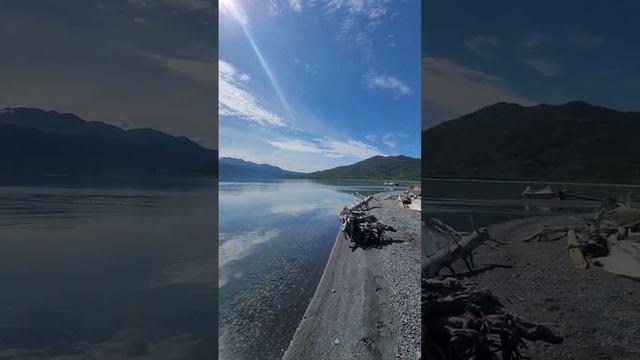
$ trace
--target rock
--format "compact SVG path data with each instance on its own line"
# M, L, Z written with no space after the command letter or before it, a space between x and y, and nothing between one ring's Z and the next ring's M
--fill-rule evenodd
M339 338L336 338L334 342L334 345L338 345L340 342Z

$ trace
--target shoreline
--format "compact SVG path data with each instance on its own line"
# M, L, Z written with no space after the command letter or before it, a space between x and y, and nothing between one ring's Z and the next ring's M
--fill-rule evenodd
M317 359L373 359L400 358L415 359L419 358L421 336L420 331L420 212L399 207L395 199L385 200L391 196L398 195L398 191L376 193L369 213L376 216L382 223L396 227L398 232L389 234L390 243L377 248L351 250L349 241L342 232L338 232L334 246L314 295L282 359L312 358Z
M599 182L595 183L591 182L581 182L569 181L565 182L537 180L499 179L478 179L456 178L445 178L429 177L427 178L422 178L422 181L436 181L459 182L495 183L530 184L537 184L542 185L546 184L557 185L575 185L582 186L605 187L640 187L640 184L634 183L615 183Z
M637 345L637 340L640 336L640 309L637 305L637 298L640 294L640 281L612 274L597 266L590 266L587 270L575 269L572 265L568 254L566 238L551 242L519 241L544 226L577 225L582 223L581 215L534 217L509 221L489 226L489 231L493 238L504 243L498 251L481 246L475 253L476 271L466 278L479 287L488 289L500 299L508 310L533 322L546 325L564 337L563 343L556 345L541 343L528 343L527 355L534 359L637 359L640 355L640 349ZM454 268L459 274L466 271L461 263L455 263ZM441 275L449 274L445 269Z

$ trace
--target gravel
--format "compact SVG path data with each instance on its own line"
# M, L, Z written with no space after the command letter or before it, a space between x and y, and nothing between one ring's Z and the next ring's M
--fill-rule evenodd
M381 247L365 249L359 248L353 250L349 247L351 243L339 232L332 252L315 294L285 354L283 359L390 359L395 358L420 359L420 224L420 212L399 208L396 198L399 191L375 194L369 213L375 215L383 223L395 227L399 232L389 234L388 239L393 240Z
M533 359L640 359L640 300L640 282L608 273L597 267L581 270L574 269L570 261L566 247L566 237L554 242L524 242L518 241L540 229L543 225L556 226L568 226L582 224L582 216L557 216L532 218L512 221L492 226L488 229L494 238L508 244L500 246L502 250L493 250L483 246L476 252L475 259L479 270L494 265L506 265L491 268L469 279L480 287L489 289L499 298L510 312L521 315L536 323L544 324L564 337L564 342L558 346L541 343L529 343L528 355ZM456 270L464 271L460 264L456 264Z

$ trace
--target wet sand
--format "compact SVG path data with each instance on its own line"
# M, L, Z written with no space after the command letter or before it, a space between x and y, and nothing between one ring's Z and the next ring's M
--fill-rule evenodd
M399 191L376 194L369 213L374 215L383 223L395 227L399 231L388 235L389 242L382 247L363 249L359 247L354 250L350 248L351 243L340 232L314 296L285 354L283 359L388 359L395 358L418 359L420 350L420 212L399 207L396 199Z
M492 226L488 229L494 238L507 244L501 246L502 250L494 250L481 246L475 256L479 274L468 276L469 280L481 287L489 289L499 298L510 312L524 316L534 322L546 325L564 337L564 343L557 345L538 343L529 343L529 348L525 353L533 359L640 359L640 282L604 271L601 267L591 266L586 270L577 270L573 268L568 255L566 237L554 242L519 241L538 230L545 224L552 226L568 226L583 224L582 216L559 216L555 217L541 217L512 221ZM458 262L455 267L458 272L465 271Z

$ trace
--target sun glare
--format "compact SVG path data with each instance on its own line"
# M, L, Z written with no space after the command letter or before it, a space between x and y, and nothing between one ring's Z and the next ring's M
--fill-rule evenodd
M219 0L219 13L227 16L237 21L242 25L246 25L247 21L246 15L239 1L240 0Z

